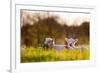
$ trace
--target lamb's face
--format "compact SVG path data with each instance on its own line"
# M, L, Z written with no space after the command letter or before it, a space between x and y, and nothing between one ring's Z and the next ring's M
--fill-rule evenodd
M52 45L53 45L54 42L52 38L46 38L45 40L45 44Z

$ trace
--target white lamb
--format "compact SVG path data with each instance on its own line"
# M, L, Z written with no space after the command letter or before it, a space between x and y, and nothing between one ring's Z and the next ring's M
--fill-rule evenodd
M73 49L77 46L74 45L77 43L78 39L71 38L67 39L69 38L65 38L65 41L67 42L67 46L69 49Z
M54 40L51 38L46 38L44 43L46 48L53 48L57 50L61 50L66 48L66 45L68 49L74 49L75 47L76 42L77 44L78 39L71 38L67 39L69 38L65 38L65 41L68 43L63 45L57 44L55 44Z

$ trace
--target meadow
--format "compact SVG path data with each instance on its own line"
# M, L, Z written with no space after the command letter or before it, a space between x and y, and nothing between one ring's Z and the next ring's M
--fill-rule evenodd
M83 20L84 17L89 18L91 18L86 15L82 16L81 15L76 17L76 13L72 13L73 16L69 16L70 14L67 17L67 11L65 15L63 15L63 12L55 12L57 13L50 11L51 12L45 11L36 11L32 10L30 13L30 10L23 10L22 8L20 15L21 13L21 18L19 19L23 20L21 22L21 41L20 55L21 63L38 62L58 61L65 61L88 60L90 59L90 50L89 46L90 38L90 21L86 19L87 20ZM86 48L74 48L72 51L72 49L68 49L64 47L60 50L57 50L53 48L50 46L47 48L43 48L43 46L45 43L45 39L48 38L52 38L55 43L55 44L60 45L68 45L66 42L65 38L71 38L78 39L78 41L75 45L75 46L80 45L78 46L84 45L86 47ZM82 19L82 22L79 22L81 21L76 18ZM68 21L71 21L72 21L71 25ZM74 15L75 15L75 19L73 20ZM23 48L24 44L26 47ZM61 18L66 17L63 19ZM67 21L67 18L69 20ZM87 45L88 47L88 49L87 49ZM65 20L66 22L64 22ZM59 49L58 47L57 49ZM70 18L72 19L69 19Z
M21 63L25 63L29 62L27 63L32 62L41 62L56 61L67 61L82 60L89 60L90 58L90 50L88 49L82 49L78 48L80 49L76 49L70 50L72 49L66 49L60 50L60 51L49 48L50 49L45 49L41 47L36 48L32 47L28 47L24 48L21 48Z

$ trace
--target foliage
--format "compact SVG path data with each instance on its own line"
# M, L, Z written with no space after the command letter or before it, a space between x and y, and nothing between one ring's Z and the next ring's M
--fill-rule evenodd
M56 20L60 17L55 16L57 15L50 16L47 14L44 15L46 16L37 15L36 14L37 18L35 17L33 17L33 19L37 19L39 20L35 22L35 20L33 24L28 23L26 24L23 23L23 26L21 28L21 45L25 45L29 47L29 46L40 47L43 45L44 41L45 38L48 37L54 38L54 39L57 45L58 44L64 44L64 38L68 37L69 36L74 34L78 39L79 37L79 40L82 40L78 42L82 44L85 43L87 43L88 45L89 41L89 22L85 21L83 23L82 22L80 26L78 25L74 25L74 22L72 26L68 26L67 24L69 23L60 23ZM46 18L44 17L47 16ZM61 41L63 42L58 42ZM34 14L35 16L35 13Z

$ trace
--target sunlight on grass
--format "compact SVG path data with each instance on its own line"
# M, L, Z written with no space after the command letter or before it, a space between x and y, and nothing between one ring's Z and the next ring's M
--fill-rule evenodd
M67 61L71 60L69 61L74 60L89 60L90 56L90 50L82 49L84 50L78 49L71 50L67 49L66 49L58 51L53 49L46 49L40 48L28 47L26 48L21 48L21 63L34 62L40 62L55 61Z

